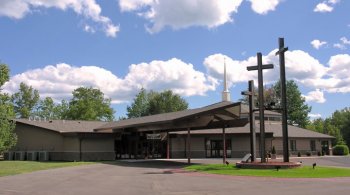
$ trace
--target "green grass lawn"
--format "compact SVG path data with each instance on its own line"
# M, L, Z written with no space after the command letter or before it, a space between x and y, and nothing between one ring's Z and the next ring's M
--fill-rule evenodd
M232 165L228 166L220 164L212 164L210 165L192 165L185 168L187 170L197 171L202 172L214 174L219 174L241 176L254 176L269 177L292 178L319 178L342 177L350 177L350 168L346 168L324 167L318 166L314 169L310 166L303 166L298 168L288 169L281 169L278 171L275 169L243 169L237 168Z
M93 162L46 162L26 161L0 161L0 176L12 175L31 172L41 170L51 169L56 168L74 166L93 164L95 163Z

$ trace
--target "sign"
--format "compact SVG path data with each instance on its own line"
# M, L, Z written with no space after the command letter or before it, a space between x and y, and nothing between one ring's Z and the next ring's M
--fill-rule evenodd
M146 134L147 138L147 140L160 140L161 139L161 135L159 134Z

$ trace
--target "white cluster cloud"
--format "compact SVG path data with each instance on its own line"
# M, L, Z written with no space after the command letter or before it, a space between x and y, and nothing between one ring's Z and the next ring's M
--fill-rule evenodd
M251 7L253 10L254 11L259 14L266 14L270 11L274 11L279 3L282 1L280 0L249 0L251 3Z
M326 102L326 98L325 100L324 95L323 91L322 91L318 89L314 90L316 91L312 91L308 93L309 94L303 96L307 102L313 102L322 103Z
M78 14L94 22L104 31L107 36L112 37L116 37L117 32L119 32L119 26L113 24L110 18L101 15L101 7L97 4L95 0L0 0L0 16L4 16L16 19L20 19L24 18L27 14L32 12L34 10L42 8L55 8L63 10L71 9ZM84 27L84 31L90 32L94 32L96 29L90 25Z
M177 1L169 0L120 0L119 5L121 10L127 12L135 12L149 21L151 25L146 28L151 33L156 33L166 27L170 27L173 29L181 29L193 26L203 26L209 28L217 27L228 22L232 22L232 14L237 12L238 8L242 2L242 0L209 0L205 1L201 0L175 0Z
M164 27L169 27L173 29L181 29L193 26L201 26L209 28L213 28L233 21L232 14L237 13L240 5L242 4L243 0L205 0L207 1L199 0L175 0L119 0L119 7L122 12L133 12L149 21L149 26L147 28L148 32L153 33L160 32ZM277 6L282 0L250 0L252 10L259 14L266 14L271 11L275 10Z
M88 66L76 67L63 63L55 65L49 65L41 69L30 70L21 74L13 76L10 81L4 85L4 91L10 93L17 92L20 82L23 82L39 90L42 97L51 97L56 100L67 99L71 97L71 92L75 89L82 86L99 88L106 96L112 99L112 103L126 102L132 99L139 91L142 87L146 89L160 91L170 89L176 93L184 96L205 95L208 91L216 89L217 81L213 78L195 70L192 64L188 64L178 59L174 58L167 61L154 61L147 63L134 64L129 67L129 73L123 78L119 78L109 71L96 66Z
M256 65L257 61L255 56L248 57L244 60L236 60L220 53L211 55L205 58L203 63L207 73L195 70L193 65L176 58L170 59L166 61L156 60L146 63L133 64L129 66L129 70L124 78L119 78L111 72L105 69L95 66L88 66L76 67L66 64L49 65L41 69L35 69L13 76L10 81L4 85L4 91L12 93L18 90L19 83L23 82L39 90L43 97L50 96L57 100L66 99L71 97L71 92L75 89L82 86L90 86L98 88L107 96L111 98L113 103L126 102L131 100L142 87L146 89L159 91L170 89L176 93L184 96L205 95L208 91L212 91L216 90L219 83L222 79L224 62L226 63L229 82L229 87L239 83L245 83L249 80L257 80L257 71L247 71L246 67ZM312 102L323 103L326 101L324 93L350 93L350 54L341 54L335 55L330 58L327 66L320 64L318 60L301 50L286 51L286 67L287 79L291 79L312 90L304 96L307 102ZM276 49L263 56L263 64L274 64L274 69L264 70L264 78L265 84L277 82L279 75L279 67L278 56L275 55Z
M208 72L208 74L221 81L223 70L224 58L226 59L227 69L229 80L229 84L232 85L235 83L243 82L247 82L247 80L257 80L257 71L248 72L246 68L249 66L254 66L257 64L257 60L255 56L246 59L241 61L232 59L229 57L222 54L215 54L208 57L204 60L204 64ZM285 57L286 55L286 70L288 79L293 79L297 81L302 81L306 78L311 78L316 79L321 77L327 72L327 68L320 64L318 60L314 58L307 53L298 49L293 51L287 51ZM264 79L265 83L271 83L276 82L279 77L279 63L278 58L275 54L277 50L273 50L268 54L262 57L264 64L274 64L274 69L264 70Z
M339 43L335 43L333 46L336 48L343 50L347 49L347 45L350 45L350 39L349 41L346 37L342 37L341 36L340 41Z
M319 12L323 13L328 12L332 12L334 8L334 5L340 2L340 0L327 0L329 1L324 1L316 5L316 6L313 11L315 12Z
M317 118L321 118L322 116L322 115L318 113L314 114L311 113L307 115L311 118L315 118L313 119Z
M321 41L317 39L314 40L310 42L312 46L316 49L319 49L323 46L327 44L327 42L325 41Z
M292 51L287 51L285 56L286 58L286 67L287 79L292 79L306 87L313 90L305 95L306 100L310 102L324 103L326 99L323 92L332 93L350 93L350 54L341 54L332 56L329 60L328 65L323 65L316 59L304 51L298 50L294 50ZM245 83L249 80L257 80L257 71L249 72L246 69L247 66L253 66L257 64L257 60L255 56L242 60L236 60L222 54L215 54L207 57L204 61L204 65L206 68L209 75L220 81L222 80L224 58L226 62L229 81L230 86L240 83ZM263 56L263 63L268 64L272 63L275 67L271 70L264 70L264 80L265 84L273 83L277 81L279 77L279 67L278 56L275 56L276 49Z

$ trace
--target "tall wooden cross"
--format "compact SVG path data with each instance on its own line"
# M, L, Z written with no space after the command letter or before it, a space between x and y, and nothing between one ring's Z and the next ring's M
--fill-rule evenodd
M263 65L262 62L262 55L259 51L259 53L257 53L257 62L258 62L257 66L251 66L247 67L248 72L249 71L258 70L258 79L259 99L259 109L260 129L260 153L261 161L262 163L266 162L266 158L265 141L265 133L264 114L264 108L263 81L263 69L271 69L273 68L273 64L269 64Z
M244 95L248 96L249 102L249 112L250 130L250 143L251 161L254 162L255 162L256 158L256 139L255 120L254 107L255 105L254 96L256 96L254 86L254 81L252 80L251 79L248 83L248 91L242 91L241 94Z
M284 162L289 162L289 158L288 139L288 134L287 115L287 108L286 89L286 85L285 66L285 58L284 53L289 49L286 47L284 47L284 38L279 38L279 49L276 53L276 55L279 55L280 71L280 75L281 93L281 97L282 117L282 124L283 154L283 158Z

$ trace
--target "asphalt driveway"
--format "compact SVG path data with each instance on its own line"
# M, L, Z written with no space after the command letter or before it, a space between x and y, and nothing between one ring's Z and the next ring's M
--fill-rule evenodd
M12 176L0 177L0 194L63 194L67 195L72 194L118 194L122 195L171 194L231 194L248 195L261 193L264 194L280 195L299 194L315 194L320 195L325 194L348 194L350 190L350 178L312 179L288 179L256 177L228 176L205 174L185 171L181 168L186 165L180 161L144 161L97 164L83 166L53 169ZM328 165L333 166L340 165L346 167L350 167L350 157L336 157L328 158L302 158L304 164L316 162L321 165ZM192 160L196 163L218 163L221 159L207 160Z

